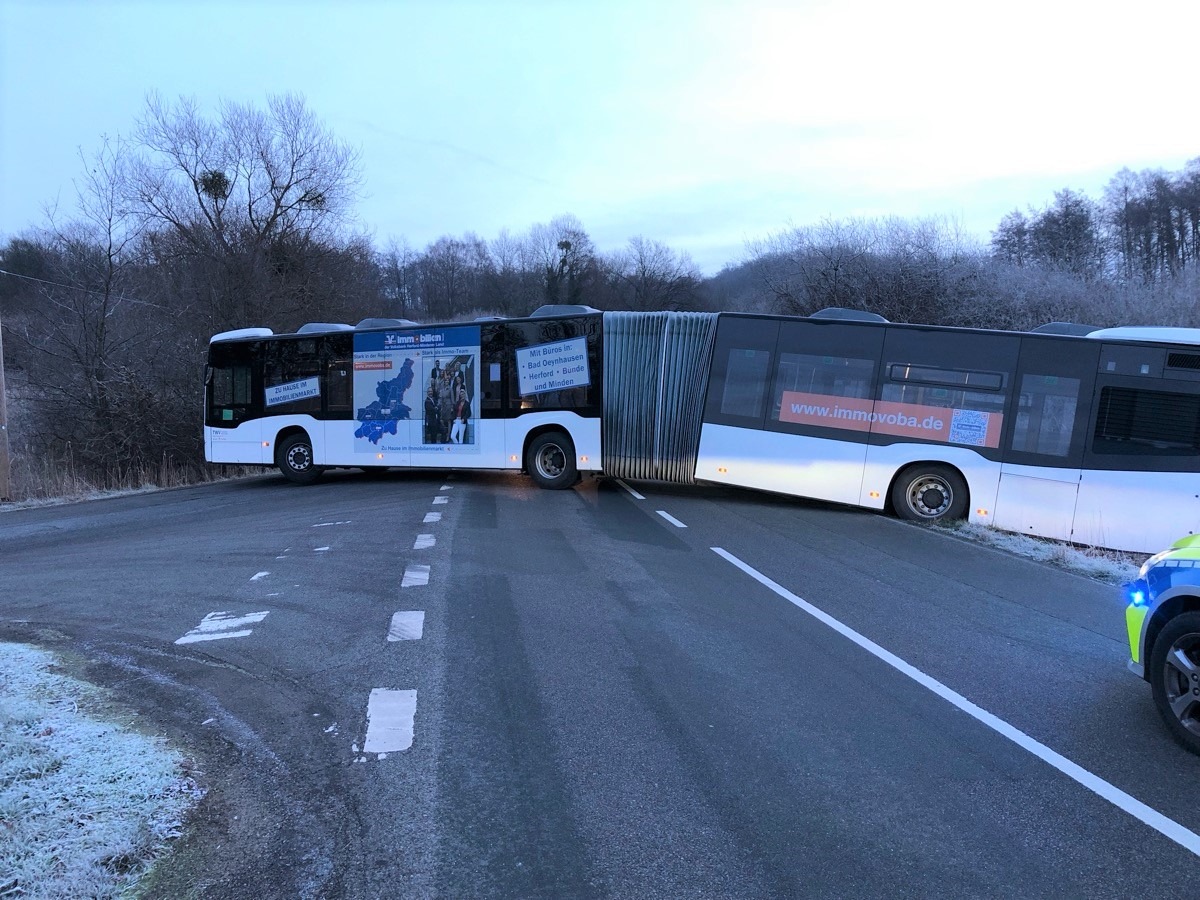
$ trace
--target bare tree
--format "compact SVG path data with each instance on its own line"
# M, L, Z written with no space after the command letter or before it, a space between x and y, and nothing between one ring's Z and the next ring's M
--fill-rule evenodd
M698 267L687 253L678 253L662 242L638 236L630 239L625 250L610 257L605 264L617 303L622 308L634 310L675 310L695 308L697 303L697 289L702 277Z
M147 410L145 347L166 330L155 304L138 295L144 266L144 219L126 206L129 171L128 147L119 140L105 140L95 156L83 159L86 172L76 183L78 219L62 222L54 212L49 225L38 237L46 277L32 284L36 299L13 333L26 345L28 379L42 408L41 429L60 450L70 445L75 458L106 480L145 463L138 424Z
M296 309L305 298L293 292L279 259L305 249L346 245L343 237L359 185L358 152L334 137L296 95L270 96L265 112L247 104L223 103L215 120L202 114L195 100L185 98L173 105L152 94L136 132L141 152L131 179L131 199L147 224L157 231L161 250L169 257L208 261L206 280L213 287L208 296L211 327L265 321L271 315L301 315L314 311Z
M995 257L1018 267L1026 265L1030 258L1030 245L1029 222L1026 216L1018 210L1013 210L1002 218L996 229L992 234L991 243L992 252Z
M393 239L389 241L387 250L378 258L383 284L383 295L389 304L389 311L405 319L417 314L420 308L419 257L406 240L397 241Z

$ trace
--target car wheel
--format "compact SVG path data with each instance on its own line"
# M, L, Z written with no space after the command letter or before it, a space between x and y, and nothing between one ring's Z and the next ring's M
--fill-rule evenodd
M1188 612L1176 616L1169 620L1157 637L1150 657L1149 672L1156 705L1171 732L1184 747L1200 755L1200 612Z
M563 489L571 487L579 481L579 476L575 462L575 451L572 441L566 434L559 432L549 432L537 436L528 446L525 463L527 472L538 486L548 489Z
M930 464L908 468L899 475L893 485L891 495L893 507L899 517L911 521L932 521L962 519L966 516L969 499L966 483L956 471L945 465Z
M315 465L312 445L306 434L293 434L284 439L278 446L276 456L276 465L287 480L299 484L309 484L321 476L323 469Z

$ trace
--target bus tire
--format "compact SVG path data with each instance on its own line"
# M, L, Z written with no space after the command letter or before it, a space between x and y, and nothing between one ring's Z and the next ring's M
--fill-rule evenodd
M306 434L292 434L282 440L277 446L276 464L283 476L288 480L297 484L309 484L318 479L322 473L322 468L315 465L311 442Z
M1200 612L1194 611L1177 615L1169 620L1155 641L1150 657L1148 671L1156 707L1176 740L1193 753L1200 754Z
M910 521L929 522L961 519L966 517L969 501L967 485L961 475L949 466L931 463L912 466L904 470L897 476L891 491L891 499L894 510L900 518Z
M569 436L561 432L549 432L538 435L530 442L526 452L525 463L526 471L539 487L556 490L569 488L575 485L580 479L575 460L575 449Z

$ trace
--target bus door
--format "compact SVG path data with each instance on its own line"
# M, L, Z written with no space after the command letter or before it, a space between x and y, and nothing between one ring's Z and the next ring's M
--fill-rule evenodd
M1099 347L1084 340L1026 336L1023 340L1008 415L1012 427L1008 428L998 491L991 523L1004 530L1071 541Z
M353 386L354 374L352 349L347 341L343 343L333 343L325 355L322 372L323 419L322 424L327 462L346 462L354 460L353 433L355 428Z
M1075 525L1074 541L1136 551L1153 552L1200 528L1200 348L1102 344L1095 390L1095 408L1089 424Z

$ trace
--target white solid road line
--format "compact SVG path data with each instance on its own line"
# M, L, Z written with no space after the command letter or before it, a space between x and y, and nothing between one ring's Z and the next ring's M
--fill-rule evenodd
M417 640L421 639L423 634L424 611L397 611L392 618L387 637L387 641Z
M436 542L435 536L431 534L418 534L413 547L414 550L420 550L429 548L435 546Z
M686 525L663 510L656 510L657 514L672 524L679 528L686 528Z
M417 690L391 690L378 688L372 690L369 697L367 733L363 747L363 752L380 753L408 750L413 743L414 721L417 699Z
M620 479L615 479L616 483L638 500L645 500L645 497L629 486L627 483Z
M442 514L439 512L429 512L424 516L423 523L426 524L440 522Z
M1200 855L1200 836L1041 743L1005 721L978 706L943 684L796 595L721 548L711 547L714 552L780 596L919 684L1050 765L1081 785L1149 826L1196 855Z
M268 611L261 611L240 616L236 616L229 612L216 612L206 615L197 627L173 642L178 645L248 636L253 631L245 626L260 622L268 615Z
M429 582L430 569L430 565L423 565L411 564L407 566L403 576L401 588L406 588L425 585Z

